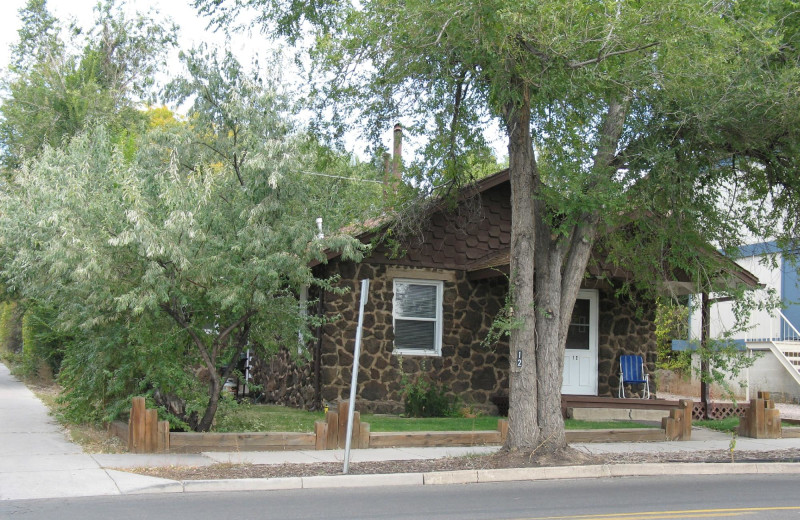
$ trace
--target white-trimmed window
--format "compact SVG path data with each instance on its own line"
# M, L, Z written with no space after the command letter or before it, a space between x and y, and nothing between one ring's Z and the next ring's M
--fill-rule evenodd
M393 315L394 335L394 353L405 355L420 355L437 356L441 355L442 331L442 303L443 281L403 279L394 279Z

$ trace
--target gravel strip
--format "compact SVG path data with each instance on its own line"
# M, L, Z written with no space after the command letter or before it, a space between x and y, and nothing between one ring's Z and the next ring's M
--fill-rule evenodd
M793 449L759 452L734 452L733 458L728 450L651 454L634 453L620 454L590 455L568 448L554 455L540 456L536 454L516 452L502 452L490 455L423 460L360 462L350 464L350 474L378 474L447 471L578 465L685 462L800 462L800 449ZM199 467L179 467L125 468L120 470L151 476L175 480L231 479L250 478L301 477L325 475L337 475L342 473L342 463L331 463L267 465L249 464L221 464Z

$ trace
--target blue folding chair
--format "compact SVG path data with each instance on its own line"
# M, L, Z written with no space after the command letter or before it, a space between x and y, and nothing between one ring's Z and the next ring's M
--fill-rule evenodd
M625 398L625 394L624 385L630 385L639 384L643 385L642 399L650 399L649 379L649 375L645 373L643 360L642 356L636 355L622 355L620 361L619 398Z

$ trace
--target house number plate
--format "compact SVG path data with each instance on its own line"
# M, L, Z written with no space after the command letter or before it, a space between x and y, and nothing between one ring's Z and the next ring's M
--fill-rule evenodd
M523 366L522 357L522 351L520 350L517 351L516 366L517 368L521 368Z

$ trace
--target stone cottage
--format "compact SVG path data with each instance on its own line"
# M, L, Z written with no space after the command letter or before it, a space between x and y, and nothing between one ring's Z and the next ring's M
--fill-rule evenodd
M304 393L310 396L312 386L317 403L348 399L358 314L360 279L370 279L370 292L363 319L364 327L357 395L360 410L381 413L402 411L403 378L425 377L445 385L462 403L495 412L493 402L509 394L509 348L506 340L487 347L483 343L499 311L503 308L508 290L509 255L511 232L510 184L507 169L471 185L458 204L472 204L470 211L453 211L443 208L432 213L417 236L404 245L404 254L397 255L383 242L358 264L332 255L327 263L314 266L317 276L339 275L341 285L350 289L345 295L318 294L318 312L328 317L340 317L319 328L315 344L311 346L313 363L303 372ZM566 394L612 396L617 392L619 355L636 354L644 357L649 373L655 370L654 301L614 296L618 285L624 281L627 274L619 269L595 267L588 272L575 305L567 341L562 392ZM374 231L359 236L365 243L375 237ZM292 393L299 385L290 385Z

